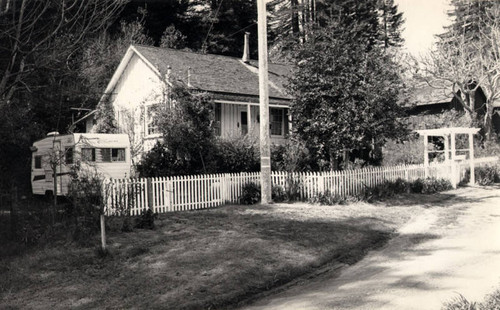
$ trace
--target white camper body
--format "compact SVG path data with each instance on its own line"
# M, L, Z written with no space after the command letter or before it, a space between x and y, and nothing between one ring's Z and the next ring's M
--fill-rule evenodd
M39 195L54 194L54 177L53 168L56 168L57 195L67 195L72 171L97 173L104 178L125 178L130 176L131 165L130 150L130 144L128 135L124 134L98 134L80 133L61 135L54 133L49 133L45 139L34 142L32 149L32 164L31 181L33 194ZM81 169L72 169L77 165Z

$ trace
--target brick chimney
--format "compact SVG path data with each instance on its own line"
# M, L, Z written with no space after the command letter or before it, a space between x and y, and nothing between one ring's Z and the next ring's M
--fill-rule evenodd
M243 53L242 60L244 63L249 63L250 59L249 50L249 38L250 34L249 32L245 32L244 39L244 49Z

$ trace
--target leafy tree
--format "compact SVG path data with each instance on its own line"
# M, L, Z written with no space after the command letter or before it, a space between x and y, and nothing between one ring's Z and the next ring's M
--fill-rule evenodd
M92 130L92 132L99 133L118 133L118 126L115 117L114 109L112 103L108 98L104 98L100 103L96 109L95 118L97 121Z
M161 167L163 175L183 175L190 174L205 173L212 170L212 151L214 148L214 132L212 127L213 119L213 102L207 93L192 93L184 87L177 86L170 89L170 96L165 96L165 101L160 103L157 107L157 122L163 138L163 143L156 146L154 150L141 162L140 166L151 166L148 162L159 160L160 162L152 164ZM145 168L140 168L137 170L147 172Z
M186 44L185 45L186 36L183 35L180 31L176 29L174 25L169 25L165 30L161 38L160 45L160 47L170 48L177 49L181 49L185 48Z
M294 124L293 129L295 134L304 141L323 168L335 168L336 160L344 151L382 145L387 138L395 138L405 133L402 124L396 119L402 114L398 103L403 87L397 68L388 55L372 44L371 38L356 33L367 25L363 22L351 24L350 28L341 27L337 21L333 21L329 26L317 30L312 37L294 52L296 69L290 85L295 98L291 105L290 110Z
M459 6L456 10L462 13L464 5L468 4L472 11L481 11L481 13L466 15L458 15L455 26L451 26L449 32L441 37L437 49L431 54L421 60L423 69L416 77L435 88L445 90L460 103L469 119L471 127L479 125L483 127L485 135L488 140L493 138L492 117L494 112L493 107L494 102L500 98L500 46L500 5L496 2L484 2L479 5L475 1L467 2L453 2ZM481 88L486 98L485 105L477 104L477 89ZM483 115L482 119L478 118Z

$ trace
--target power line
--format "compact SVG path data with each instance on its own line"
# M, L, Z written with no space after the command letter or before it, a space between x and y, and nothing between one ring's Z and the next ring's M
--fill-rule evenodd
M210 33L214 24L216 17L217 19L218 13L219 11L223 2L223 0L221 0L217 9L215 13L215 15L213 19L209 29L207 33L206 37L202 45L202 47L205 47Z

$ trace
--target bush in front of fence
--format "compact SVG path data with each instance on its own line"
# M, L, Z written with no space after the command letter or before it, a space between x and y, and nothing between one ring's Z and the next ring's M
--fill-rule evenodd
M287 187L285 188L278 185L272 185L272 198L273 202L289 202L296 201L300 200L300 188L297 182L289 182ZM240 204L255 204L261 201L261 189L260 184L252 183L245 184L242 189L242 193L239 198Z
M410 182L399 178L394 181L386 181L380 184L366 189L363 194L351 197L349 198L356 200L360 200L368 202L372 202L393 197L399 194L411 193L424 194L431 194L452 189L452 185L448 180L432 178L420 179ZM315 196L308 200L311 203L318 203L322 205L344 204L349 199L340 197L340 196L333 194L328 190L323 193L319 193Z
M477 167L476 166L474 170L475 180L478 184L483 186L487 185L491 185L494 183L500 182L500 170L498 166L492 165L486 165L488 166ZM470 177L470 169L466 169L465 175L464 176L459 185L464 185L469 183Z

